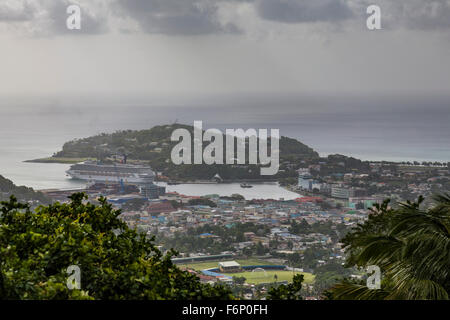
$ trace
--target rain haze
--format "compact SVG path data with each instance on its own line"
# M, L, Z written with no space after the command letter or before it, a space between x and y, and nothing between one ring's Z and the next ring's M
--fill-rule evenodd
M378 1L381 11L382 30L368 30L366 25L368 0L322 0L318 1L294 0L203 1L159 0L97 0L71 2L50 0L24 1L3 1L0 5L0 36L2 41L0 87L1 96L48 95L52 96L77 95L127 94L160 95L188 94L202 96L206 94L283 93L396 94L448 94L450 72L450 4L446 1L403 0L399 1ZM68 5L77 3L81 9L81 30L69 30L66 25Z
M202 119L207 127L230 128L238 127L279 128L281 134L297 138L322 154L340 153L370 160L450 160L450 130L448 124L450 111L450 1L406 0L391 1L339 0L204 0L91 0L67 1L45 0L7 0L0 3L0 40L2 44L0 55L0 116L3 121L1 151L15 154L14 161L48 155L60 149L66 140L122 129L140 129L176 121L189 124ZM381 30L369 30L366 23L369 16L366 11L371 3L381 7ZM81 8L81 30L67 29L68 8L73 3ZM3 170L6 176L11 166L5 164ZM13 149L28 150L19 156Z

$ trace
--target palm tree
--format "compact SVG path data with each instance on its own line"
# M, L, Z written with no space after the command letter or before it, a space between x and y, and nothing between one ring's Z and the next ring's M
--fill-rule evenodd
M344 281L331 288L330 292L333 299L433 299L449 299L450 293L450 195L439 195L434 197L436 205L428 210L421 209L422 197L416 202L408 202L400 205L398 209L388 208L389 200L385 201L382 205L377 205L365 223L359 225L342 240L348 253L347 266L366 267L370 265L378 265L382 272L381 290L371 290L363 283L358 283L351 281Z

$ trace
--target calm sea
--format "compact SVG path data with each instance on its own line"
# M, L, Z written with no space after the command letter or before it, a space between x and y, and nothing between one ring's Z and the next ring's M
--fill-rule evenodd
M283 99L274 101L252 100L248 101L204 102L193 105L132 104L113 102L109 104L72 104L65 102L55 102L38 106L0 105L0 174L10 179L15 183L39 189L83 187L82 183L67 179L65 172L69 166L61 164L44 164L26 163L22 161L49 156L59 150L66 141L95 134L123 129L145 129L159 124L178 123L193 124L193 120L202 120L205 128L279 128L281 135L293 137L312 147L322 155L337 153L353 156L366 160L421 161L450 161L450 98L396 99L380 98L368 100L359 99L325 99L307 98L301 99ZM216 193L226 195L246 191L250 198L257 197L260 191L260 198L275 196L289 198L295 196L274 185L268 184L245 190L236 185L216 187L206 186L170 186L169 190L173 189L195 195Z

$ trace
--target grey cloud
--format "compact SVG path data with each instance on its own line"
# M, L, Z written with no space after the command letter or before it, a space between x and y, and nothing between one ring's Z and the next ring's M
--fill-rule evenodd
M367 5L376 4L382 8L382 25L384 29L408 28L414 30L450 30L450 0L290 0L84 0L80 1L82 12L82 29L74 31L66 29L67 6L79 2L74 0L0 0L0 22L9 23L33 22L23 24L24 28L33 29L33 34L44 35L62 34L66 35L89 34L98 34L108 31L108 22L120 17L131 18L143 32L170 35L201 35L246 32L235 25L231 17L229 24L223 24L219 18L219 13L224 3L250 3L254 6L258 19L287 24L305 24L317 22L338 23L348 27L348 31L355 26L350 22L356 22L364 28L365 24Z
M105 32L107 28L106 14L95 8L96 1L85 2L85 5L80 5L81 11L81 30L69 30L66 25L66 21L69 16L66 11L68 6L74 4L79 4L75 1L65 0L14 0L0 3L0 22L8 23L17 23L19 27L13 30L36 36L49 36L63 34L70 34L74 35L79 34L97 34Z
M450 28L450 1L446 0L409 0L402 3L389 3L386 7L386 11L392 10L392 21L389 22L394 26L395 26L399 23L408 28L422 30L429 30L446 29Z
M174 0L117 0L117 6L122 14L136 20L139 25L144 32L174 35L198 35L220 33L236 33L240 30L233 24L222 25L217 18L218 1Z
M26 21L30 20L34 17L35 7L28 1L17 1L14 6L9 2L0 3L0 21L12 22L19 21Z
M50 28L50 32L54 34L70 34L74 35L81 34L100 34L107 31L107 22L103 14L95 15L85 6L80 5L81 13L81 30L69 30L66 25L67 18L69 16L66 11L68 6L76 3L66 0L62 1L50 1L47 5L47 11Z
M342 0L316 0L312 1L306 0L256 0L255 4L258 12L261 18L278 22L287 23L329 22L335 22L347 19L353 16L353 13L346 2Z
M390 30L404 28L414 30L444 30L450 28L450 0L379 0L375 1L371 0L348 0L355 14L359 19L363 19L367 17L365 10L368 6L374 4L380 6L381 10L382 28Z
M216 20L217 7L226 2L243 3L252 3L260 19L279 23L294 24L321 22L331 23L356 22L364 24L367 17L366 8L374 3L382 8L382 24L385 29L407 28L418 30L444 30L450 28L450 0L312 0L114 0L119 4L118 8L122 15L128 16L137 21L142 30L150 33L175 34L208 34L241 31L234 24L222 25Z
M406 28L417 30L443 30L450 29L450 0L337 0L254 0L255 7L259 15L262 19L284 23L300 23L323 22L335 23L345 20L353 21L366 19L366 8L370 5L374 4L380 6L382 11L382 22L383 28L388 29Z

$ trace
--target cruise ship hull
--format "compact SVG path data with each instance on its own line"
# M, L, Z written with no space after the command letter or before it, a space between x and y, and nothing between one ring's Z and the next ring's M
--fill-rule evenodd
M92 182L112 183L116 183L122 181L124 182L122 183L132 183L141 184L152 183L154 179L145 179L138 177L114 177L110 176L92 175L84 175L80 174L70 173L70 171L67 171L67 175L73 179L80 180L82 180Z
M153 182L154 178L154 173L150 167L139 166L120 164L107 165L90 162L85 162L78 164L72 165L70 169L66 171L67 175L74 179L82 180L90 182L113 183L119 183L119 182L135 184L148 184Z

